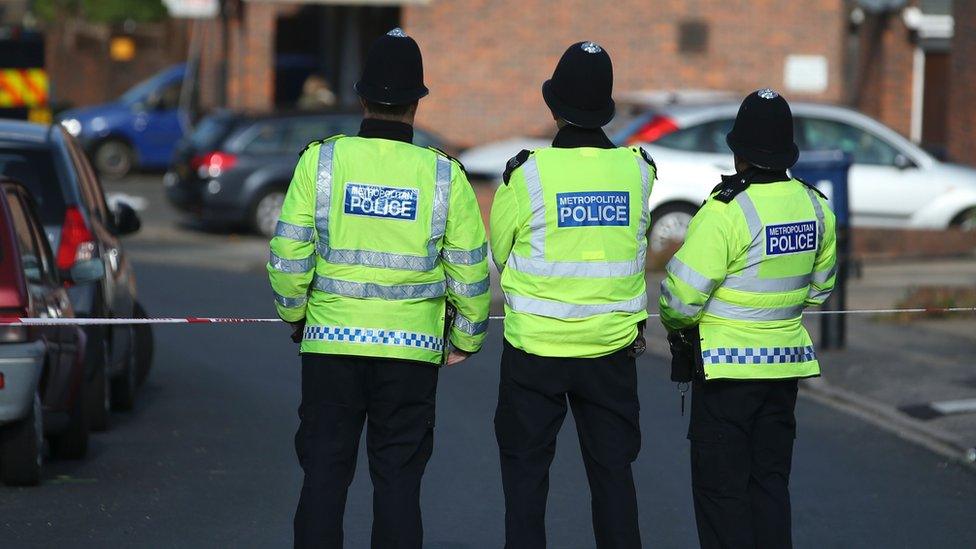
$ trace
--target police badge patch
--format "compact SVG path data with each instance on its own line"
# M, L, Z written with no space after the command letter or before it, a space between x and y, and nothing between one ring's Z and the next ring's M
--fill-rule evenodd
M799 222L765 226L766 246L766 256L793 254L816 251L818 247L818 238L817 223L813 221Z
M344 213L350 215L375 217L404 220L416 221L417 208L419 193L418 189L397 188L349 182L345 184Z

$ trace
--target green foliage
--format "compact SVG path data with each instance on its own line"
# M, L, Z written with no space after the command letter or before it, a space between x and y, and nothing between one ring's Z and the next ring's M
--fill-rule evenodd
M52 20L60 16L72 18L82 18L93 23L120 23L130 20L137 22L148 22L161 20L167 18L167 11L161 0L34 0L33 5L34 11L39 18L46 20Z

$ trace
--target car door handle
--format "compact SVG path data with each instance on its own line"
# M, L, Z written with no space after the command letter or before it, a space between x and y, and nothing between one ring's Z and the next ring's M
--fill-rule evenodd
M119 255L120 253L118 248L110 248L107 253L110 265L110 269L114 272L118 270L119 260Z

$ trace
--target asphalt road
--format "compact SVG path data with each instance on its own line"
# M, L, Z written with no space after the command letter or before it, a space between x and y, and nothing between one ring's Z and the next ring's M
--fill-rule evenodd
M24 489L0 488L0 545L5 547L285 547L291 544L291 518L302 478L292 450L299 391L298 356L283 326L192 326L157 327L157 357L153 372L133 413L114 416L111 431L93 436L91 455L81 462L48 463L42 487ZM976 547L976 474L839 412L801 400L793 484L796 547ZM485 351L441 376L434 455L423 488L427 547L434 549L490 548L502 546L503 505L492 421L496 392L500 326L494 325ZM678 395L667 379L663 357L652 353L639 362L644 447L636 466L644 546L692 548L696 541L690 493L685 419L678 414ZM154 264L138 265L139 287L149 312L158 315L270 315L270 294L262 274ZM553 468L548 523L551 548L593 547L585 479L572 423L566 422ZM371 492L363 453L345 514L347 548L368 547Z

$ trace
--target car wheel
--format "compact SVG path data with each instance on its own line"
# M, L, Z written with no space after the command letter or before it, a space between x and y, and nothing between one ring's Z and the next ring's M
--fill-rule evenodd
M93 162L96 169L103 176L114 179L122 178L130 172L134 164L134 153L131 147L123 141L112 139L99 144L95 150L93 156Z
M21 486L28 486L37 485L40 481L43 458L43 415L41 401L39 394L35 392L33 404L27 417L13 424L6 426L0 433L0 477L6 485Z
M255 202L251 212L250 218L251 228L258 233L269 238L274 235L275 229L280 216L285 196L285 191L278 188L264 190Z
M952 227L960 229L964 231L976 231L976 208L971 208L956 217L952 223Z
M111 404L113 409L119 411L128 411L133 409L135 402L135 395L137 386L136 381L136 367L134 354L130 352L128 360L122 373L113 379L111 383Z
M134 352L136 359L136 382L137 386L142 386L148 377L151 368L154 352L154 339L151 325L147 324L141 324L133 326L135 348ZM135 318L147 318L148 316L142 305L138 301L135 305L134 314Z
M652 225L648 237L648 248L653 253L660 253L676 245L680 245L686 235L688 227L697 210L690 205L678 204L670 204L659 208L651 214Z
M94 363L95 373L89 382L87 403L89 426L92 431L102 432L108 429L111 408L110 393L110 383L106 372L109 362L109 349L104 330L98 329L97 335L89 340L90 344L86 350L86 360Z
M65 430L49 438L52 456L64 459L80 459L87 453L89 434L88 410L86 384L83 383L80 388L81 392L77 397L74 405L69 412L69 420Z

